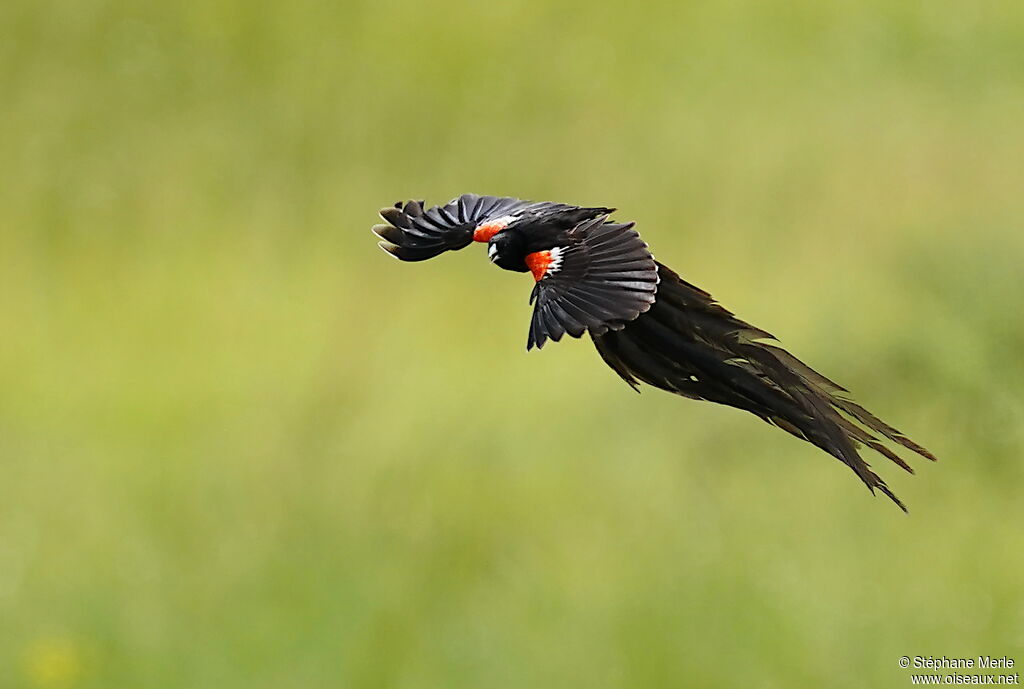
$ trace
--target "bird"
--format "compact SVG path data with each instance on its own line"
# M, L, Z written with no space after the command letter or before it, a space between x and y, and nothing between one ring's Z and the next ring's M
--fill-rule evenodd
M380 239L379 246L398 260L419 262L477 243L486 243L488 259L502 270L533 274L534 284L529 300L533 308L527 339L527 351L566 336L580 338L587 333L604 362L635 391L642 383L687 398L712 402L744 410L828 453L848 466L874 495L877 489L906 513L908 509L861 455L862 447L870 448L911 474L913 469L885 440L934 462L936 456L852 400L848 390L811 368L779 345L775 336L736 317L707 293L655 259L633 223L613 221L614 208L527 201L509 197L464 194L445 204L427 208L422 200L400 202L379 211L384 222L371 228Z

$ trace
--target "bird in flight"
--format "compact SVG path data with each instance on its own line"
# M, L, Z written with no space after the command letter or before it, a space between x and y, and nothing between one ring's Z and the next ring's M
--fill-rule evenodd
M873 492L878 489L906 512L906 507L857 452L861 445L871 448L912 474L912 468L878 436L934 461L931 453L851 400L846 389L818 373L775 343L772 335L739 319L704 292L655 259L631 223L617 223L609 218L615 209L465 194L444 205L425 208L422 201L408 201L379 211L386 223L372 227L383 249L402 261L422 261L478 242L487 244L488 257L498 268L532 274L535 282L530 299L533 308L526 349L569 335L577 339L588 333L601 357L624 381L637 390L641 382L687 398L710 401L742 409L818 447L846 464Z

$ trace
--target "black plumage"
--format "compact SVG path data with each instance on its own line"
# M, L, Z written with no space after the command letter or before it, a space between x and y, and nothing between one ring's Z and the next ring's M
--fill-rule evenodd
M634 389L642 382L688 398L711 401L745 410L830 453L851 468L873 493L876 488L906 511L906 507L858 453L860 444L871 448L911 473L911 467L882 441L886 439L933 461L934 455L851 400L847 390L812 369L776 344L774 336L735 317L710 296L655 260L631 223L614 223L608 218L613 209L520 201L516 199L466 194L443 206L424 209L422 202L413 201L380 211L387 224L373 227L384 249L401 260L418 261L467 246L474 241L487 242L489 258L499 267L519 272L533 272L536 283L530 299L534 307L528 334L528 349L568 335L577 338L588 332L603 360Z

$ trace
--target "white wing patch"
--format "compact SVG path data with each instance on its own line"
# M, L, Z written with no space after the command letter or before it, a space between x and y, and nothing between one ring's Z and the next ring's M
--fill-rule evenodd
M560 269L563 261L563 255L566 250L562 247L553 247L549 252L550 262L545 272L545 276L554 274Z
M514 215L506 215L500 217L486 220L480 223L476 229L480 229L485 227L497 230L503 229L506 227L518 217Z

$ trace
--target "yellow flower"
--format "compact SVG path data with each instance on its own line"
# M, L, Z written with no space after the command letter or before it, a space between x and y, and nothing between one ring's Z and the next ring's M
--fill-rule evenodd
M33 641L25 650L23 656L23 666L26 677L32 685L48 689L57 689L73 686L82 673L82 653L73 640L63 637L44 637Z

